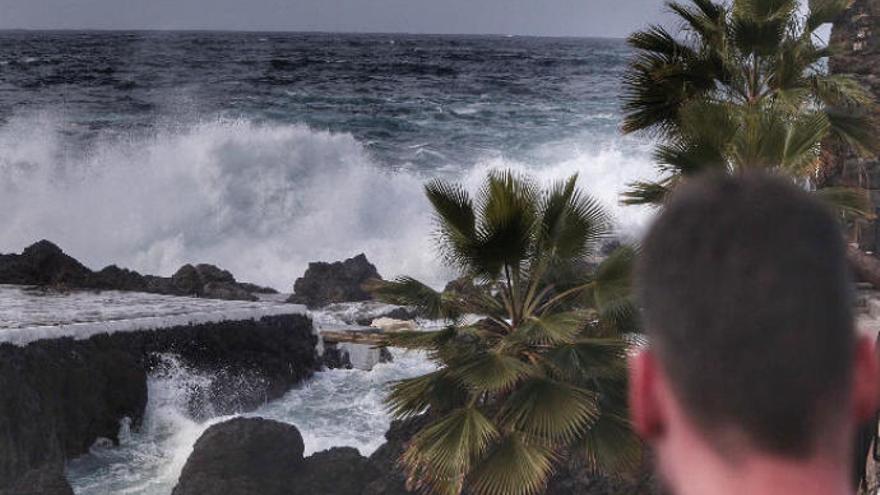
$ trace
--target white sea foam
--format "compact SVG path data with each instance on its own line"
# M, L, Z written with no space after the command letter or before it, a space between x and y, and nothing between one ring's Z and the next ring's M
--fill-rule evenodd
M0 343L23 345L39 340L66 337L85 339L98 334L148 330L195 324L258 319L265 316L307 313L305 306L269 301L231 301L131 292L107 291L75 291L68 293L45 292L20 286L0 284Z
M4 225L0 232L0 252L17 251L40 238L49 238L94 269L112 263L167 276L185 262L212 262L232 271L240 279L287 289L310 261L342 259L364 251L385 277L408 273L439 287L453 275L439 265L431 240L431 213L420 186L433 174L464 182L475 190L489 169L508 167L534 174L547 182L579 171L582 185L613 208L623 232L639 232L647 215L643 210L618 207L618 194L626 182L650 175L645 149L636 143L617 140L602 142L586 137L540 146L532 160L516 161L484 156L434 172L388 171L375 164L360 143L348 134L334 134L296 125L260 125L247 121L216 121L163 129L147 136L98 137L84 151L76 152L60 137L71 124L61 117L44 114L14 118L0 129L0 211L4 211Z
M163 356L164 366L150 378L148 385L149 400L143 427L123 436L119 447L95 446L90 453L75 460L68 467L68 477L78 495L103 495L109 493L122 493L134 495L169 495L197 439L208 427L232 416L215 417L203 422L194 421L186 412L192 395L210 386L211 376L198 373L184 367L172 356ZM433 371L434 367L421 353L393 350L395 362L377 365L372 371L348 370L334 370L319 373L302 388L291 391L283 397L249 414L292 424L299 429L304 439L306 455L335 446L353 446L366 456L382 445L390 421L383 404L389 382Z

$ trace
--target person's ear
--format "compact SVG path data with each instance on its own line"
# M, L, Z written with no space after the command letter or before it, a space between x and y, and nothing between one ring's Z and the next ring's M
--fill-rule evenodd
M650 441L660 436L663 431L663 419L661 405L658 400L660 372L656 358L650 349L645 348L629 357L629 407L631 423L635 432L645 440Z
M859 336L857 340L853 378L853 410L856 421L861 422L871 420L876 411L878 404L878 395L880 395L880 364L878 364L878 358L875 352L873 340L865 336Z

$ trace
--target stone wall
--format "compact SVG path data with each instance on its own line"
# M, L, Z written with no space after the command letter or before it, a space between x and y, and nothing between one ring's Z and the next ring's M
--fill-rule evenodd
M830 72L837 74L852 74L880 100L880 0L855 0L846 14L834 24L831 37L831 45L835 52L829 62ZM868 189L876 212L880 215L880 160L874 159L867 160L832 145L828 157L827 183L859 186ZM853 227L853 241L858 242L861 249L871 252L880 251L880 221L862 221ZM875 108L875 115L880 123L880 113Z

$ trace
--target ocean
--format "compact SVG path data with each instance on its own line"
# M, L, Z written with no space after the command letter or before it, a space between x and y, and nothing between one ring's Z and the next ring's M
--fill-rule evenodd
M578 173L581 186L609 206L621 237L638 236L652 212L618 205L619 193L629 181L651 178L650 140L620 135L620 77L630 54L623 40L524 37L175 32L0 32L0 252L17 252L38 239L48 238L95 270L112 263L146 273L169 275L186 262L214 263L233 272L238 279L289 291L311 260L337 261L364 252L384 277L409 274L439 287L455 275L437 261L430 208L421 191L425 181L437 177L460 182L474 192L491 169L510 168L547 183ZM212 379L182 368L169 355L164 368L149 378L149 402L143 427L133 432L123 425L121 447L97 444L90 454L69 463L68 476L78 495L128 494L169 495L196 438L219 417L198 423L185 414L189 395ZM307 453L349 444L367 455L378 447L390 421L381 404L390 381L431 371L432 365L419 354L395 352L395 360L370 371L328 371L253 414L293 423L303 432ZM318 313L315 318L334 323L333 313Z
M609 205L622 235L638 234L650 212L618 205L618 194L627 182L651 176L649 141L620 135L620 77L630 53L622 40L518 37L176 32L0 32L0 252L15 252L39 239L48 238L94 269L113 263L148 273L169 275L185 262L209 262L232 271L239 279L288 290L310 261L343 259L364 252L385 277L411 274L439 287L454 275L440 266L431 239L431 214L420 187L429 178L442 177L476 189L490 169L512 168L548 182L579 172L581 186Z

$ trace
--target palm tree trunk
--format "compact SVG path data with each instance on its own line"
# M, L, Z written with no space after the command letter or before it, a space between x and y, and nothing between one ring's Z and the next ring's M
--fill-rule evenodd
M860 250L855 246L851 245L848 248L847 256L850 264L858 280L871 283L877 288L880 288L880 258L875 257Z

